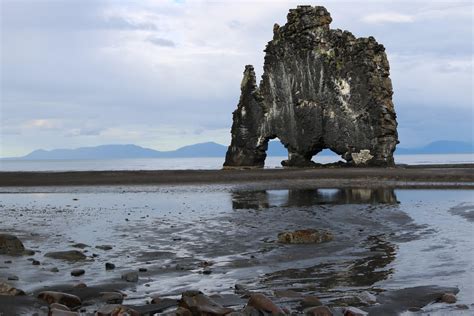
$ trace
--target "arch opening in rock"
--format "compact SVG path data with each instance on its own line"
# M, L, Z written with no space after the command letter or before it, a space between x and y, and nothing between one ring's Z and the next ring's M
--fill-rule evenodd
M339 154L328 148L325 148L312 157L311 161L312 161L317 164L324 165L340 164L344 164L348 162Z

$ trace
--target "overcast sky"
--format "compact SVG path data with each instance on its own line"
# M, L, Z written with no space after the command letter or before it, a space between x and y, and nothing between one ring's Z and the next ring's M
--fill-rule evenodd
M285 24L287 10L301 3L326 6L333 18L331 27L349 30L358 37L373 36L386 47L391 69L401 146L410 147L441 139L473 141L473 1L257 1L201 1L197 0L161 1L13 0L1 0L1 157L23 155L35 149L69 148L116 143L131 143L160 150L168 150L192 143L212 141L228 145L233 111L238 101L241 77L245 64L254 64L258 76L262 76L263 49L271 38L274 23Z

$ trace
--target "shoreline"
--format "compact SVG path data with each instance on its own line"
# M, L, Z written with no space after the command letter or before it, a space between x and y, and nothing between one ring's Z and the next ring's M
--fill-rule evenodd
M358 187L439 188L474 188L474 164L464 164L460 165L421 165L399 166L392 168L336 168L282 169L237 169L215 170L169 170L137 171L86 171L46 172L12 171L0 172L0 187L62 186L89 186L144 185L188 185L211 184L254 185L261 183L276 186L287 186L310 185L325 187L345 187L349 186Z

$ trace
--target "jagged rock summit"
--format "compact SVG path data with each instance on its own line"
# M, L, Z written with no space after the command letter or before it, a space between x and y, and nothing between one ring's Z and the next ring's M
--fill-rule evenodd
M322 6L299 6L290 10L285 26L274 25L273 38L267 45L262 79L258 87L253 66L246 66L241 86L241 94L237 109L233 114L232 141L227 152L224 167L263 167L269 139L279 138L288 151L288 160L281 162L285 166L310 166L312 157L327 148L342 156L351 165L390 166L394 164L393 153L398 142L396 115L392 101L392 85L389 76L389 65L384 47L372 37L356 38L350 32L328 27L332 20L328 11Z

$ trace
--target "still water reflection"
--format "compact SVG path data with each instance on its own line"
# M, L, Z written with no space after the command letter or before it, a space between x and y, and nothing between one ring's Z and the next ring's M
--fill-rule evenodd
M397 204L398 202L394 189L378 189L356 188L338 188L336 189L301 189L279 190L236 191L232 192L232 203L233 209L263 209L271 207L297 207L318 205L327 204Z

